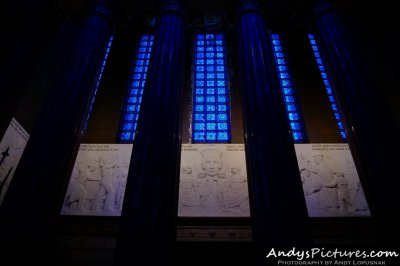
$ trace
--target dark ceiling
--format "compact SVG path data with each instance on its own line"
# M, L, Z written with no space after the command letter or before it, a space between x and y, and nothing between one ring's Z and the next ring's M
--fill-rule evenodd
M304 5L312 0L259 0L267 19L272 26L286 25L291 23L304 24L306 16ZM385 12L390 12L387 7L390 0L326 0L331 2L351 21L355 23L365 23L371 20L372 17L376 17L377 10L380 10L381 16L385 17ZM189 16L195 16L215 13L221 15L230 15L234 14L235 7L238 0L183 0ZM118 13L133 18L139 15L153 15L157 13L160 0L112 0L118 4ZM66 15L71 18L83 16L87 10L90 0L58 0Z
M237 0L185 0L184 4L189 14L207 14L211 13L224 14L228 14L234 11ZM292 16L295 11L301 4L305 0L263 0L265 1L260 1L266 13L277 18L281 17L286 19ZM147 14L151 15L157 12L160 0L145 0L141 1L133 0L116 0L120 3L119 5L123 12L132 16L140 14L140 15ZM81 16L88 6L89 0L60 0L58 1L69 17Z

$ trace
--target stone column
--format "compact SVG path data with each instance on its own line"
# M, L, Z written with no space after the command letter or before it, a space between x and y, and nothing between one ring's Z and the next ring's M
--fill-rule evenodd
M7 244L7 250L14 249L24 256L13 258L17 260L27 260L41 264L46 250L40 243L50 241L53 225L59 214L60 201L60 195L63 191L63 186L69 167L69 161L78 144L77 138L80 134L82 122L87 111L110 37L113 31L113 27L109 17L110 13L103 1L99 1L82 24L80 32L66 62L54 84L45 102L13 178L0 209L0 222L3 229L2 236L2 244ZM4 250L1 254L8 254Z
M291 247L296 245L308 243L310 239L306 206L293 143L290 133L278 76L275 65L271 41L264 19L259 9L257 1L242 1L242 6L238 9L237 28L239 65L242 83L243 107L246 153L249 175L251 210L253 225L253 238L259 250L261 263L265 263L265 257L266 247L286 246Z
M398 168L400 144L399 140L400 132L397 124L384 99L381 86L376 80L368 67L369 63L369 55L361 52L354 47L355 41L347 30L342 19L336 10L324 0L310 0L312 16L311 29L323 56L328 61L338 95L342 103L343 110L348 122L349 143L357 162L361 163L361 171L367 196L373 217L377 218L380 235L385 239L398 241L400 219L398 215L400 211L400 194L398 190L400 186L400 180L398 176Z
M0 52L0 140L1 140L11 120L14 116L20 102L24 94L36 71L39 66L55 32L60 26L66 18L62 17L57 12L57 4L50 1L44 0L31 1L29 0L18 0L7 2L2 4L2 15L0 19L0 30L2 34L2 48Z
M167 264L175 241L177 209L177 192L179 171L181 135L181 98L184 73L185 39L184 40L185 23L179 1L163 1L161 15L157 18L154 43L138 123L131 160L122 214L120 231L117 244L116 265L131 265L138 261L144 261L150 265Z

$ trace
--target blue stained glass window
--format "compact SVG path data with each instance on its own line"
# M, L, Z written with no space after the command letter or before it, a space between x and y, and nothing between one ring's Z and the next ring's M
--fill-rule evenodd
M150 35L142 35L139 42L136 54L136 57L133 63L131 73L131 79L129 91L129 97L126 98L125 107L125 112L122 118L120 130L119 139L122 142L130 142L134 140L136 127L139 114L140 106L142 99L143 89L145 84L147 71L154 39L154 36Z
M271 36L275 58L276 66L284 98L289 124L292 132L292 136L295 143L305 142L306 138L305 135L301 115L300 115L298 106L297 99L294 92L293 84L290 73L288 69L287 62L282 43L278 34L271 34Z
M328 78L328 73L324 70L326 69L324 65L318 48L317 43L313 34L308 34L308 38L310 43L320 71L321 77L325 86L334 114L343 141L347 142L347 135L343 126L343 122L337 106L336 100L332 90L332 87L329 79Z
M98 88L100 84L101 80L104 70L107 60L112 43L113 39L113 36L111 36L108 43L105 53L101 68L99 73L95 87L94 93L90 104L88 115L86 118L86 120L84 126L84 130L86 130L87 124L91 114L92 110L93 104L95 100Z
M226 143L230 141L231 136L229 97L229 91L226 70L226 58L224 40L224 35L220 34L197 34L196 37L194 51L195 51L194 70L193 77L195 78L193 84L193 117L192 136L193 142ZM204 58L204 60L200 60L197 58ZM201 116L202 120L199 119Z

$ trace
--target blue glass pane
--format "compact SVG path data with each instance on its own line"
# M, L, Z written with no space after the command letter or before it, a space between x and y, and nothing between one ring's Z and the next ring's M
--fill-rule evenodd
M198 120L203 121L204 120L204 116L206 115L203 114L195 114L195 120L198 121Z
M215 81L213 80L210 81L209 79L207 82L207 86L215 86Z
M283 91L285 95L289 95L294 93L293 92L292 88L282 88Z
M214 132L210 132L206 133L206 140L211 141L215 141L216 139L216 133Z
M123 126L123 130L131 130L133 128L133 124L131 123L125 123Z
M226 96L218 96L218 102L221 103L225 103L227 99L226 100Z
M206 129L209 130L215 130L216 128L216 124L214 123L207 123Z
M204 106L202 105L196 105L195 107L195 111L202 112L204 111Z
M207 105L207 111L215 111L216 110L215 105Z
M211 88L207 88L206 93L210 95L216 94L215 93L215 89Z
M281 72L280 74L280 78L283 79L288 79L289 78L289 74L285 72Z
M228 128L228 123L218 123L218 130L227 130Z
M280 41L278 40L273 40L272 42L274 46L279 46L280 45Z
M276 62L277 60L277 64L281 65L286 64L285 60L283 59L277 59Z
M120 139L123 141L128 141L132 139L130 139L131 133L127 132L123 132L125 133L122 133Z
M218 135L217 140L221 142L225 142L229 140L228 134L225 132L218 132Z
M208 96L206 99L207 103L211 103L215 102L215 97L211 96Z
M220 34L198 34L195 38L196 40L194 49L195 53L194 67L193 98L193 113L192 126L193 130L192 135L193 141L198 142L230 142L230 125L228 109L229 97L229 92L226 72L226 60L224 50L224 35Z
M278 71L281 72L286 72L288 70L286 66L284 65L279 65L278 67Z
M225 112L227 111L227 105L218 105L218 111Z
M204 97L200 96L196 96L195 100L195 104L199 103L203 103L204 101Z
M207 114L207 120L210 121L215 121L216 117L215 114Z
M295 102L294 99L294 97L292 96L285 96L285 100L287 103L291 103Z
M203 87L204 85L204 81L196 81L196 86L199 87Z
M288 111L293 112L297 110L296 105L294 104L287 104L286 106Z
M341 131L341 136L344 141L347 141L347 136L345 132L343 131Z
M154 36L150 35L142 35L139 43L140 45L137 49L135 57L134 64L132 67L131 77L132 77L129 90L130 96L126 98L124 111L125 110L130 113L125 113L123 116L123 122L121 128L120 141L124 142L133 141L135 136L135 131L137 127L137 122L139 115L141 100L142 100L141 96L143 93L143 89L145 85L146 77L147 72L150 59L151 52L151 48L153 43Z
M196 141L200 141L200 142L205 140L204 135L204 133L202 132L195 132L194 135L194 140Z
M301 132L293 132L292 134L295 141L303 141L303 136Z
M220 94L226 94L226 92L225 88L218 88L218 89L217 93Z
M291 85L290 81L286 79L283 79L282 78L281 83L283 87L291 86Z
M227 121L227 114L218 114L218 121Z
M294 120L298 120L299 118L297 113L289 113L288 117L289 115L289 120L292 120L290 121Z
M132 114L126 114L124 118L125 121L132 121L134 117L134 115Z
M194 125L194 129L197 130L204 130L205 128L205 124L203 123L195 123Z
M225 74L223 73L217 73L217 78L220 79L225 79Z
M290 125L292 129L293 130L297 131L300 130L300 124L298 123L291 122Z
M204 94L204 89L196 89L195 91L197 95L201 94L199 95Z

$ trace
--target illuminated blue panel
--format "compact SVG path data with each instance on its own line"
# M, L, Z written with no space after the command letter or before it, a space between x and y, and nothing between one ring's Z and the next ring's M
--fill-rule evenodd
M90 115L92 111L92 107L95 100L96 95L100 84L103 73L107 60L112 43L113 39L113 36L111 36L108 43L105 53L103 62L102 63L95 87L94 93L90 103L88 115L85 122L84 126L84 130L86 130L87 125Z
M198 34L196 36L194 52L195 60L194 59L193 87L193 99L192 140L196 143L206 142L211 143L226 143L231 140L231 136L229 96L229 92L226 68L225 39L223 34Z
M271 36L275 58L276 65L286 108L289 123L293 139L295 143L305 142L306 138L303 125L299 111L299 109L294 91L293 84L287 63L287 61L283 50L282 43L278 34L271 34Z
M333 110L336 121L340 131L341 136L343 140L343 141L347 142L347 135L343 126L343 123L337 105L335 97L333 93L331 84L328 78L328 73L324 70L326 69L321 58L317 44L313 34L308 34L309 41L311 45L317 63L321 74L321 77L325 86L327 94Z
M142 100L143 90L145 84L150 57L153 43L155 37L151 35L142 35L136 52L136 57L132 66L130 81L130 84L127 97L126 97L120 129L119 140L122 142L130 142L134 140L138 117L139 115L140 105Z

